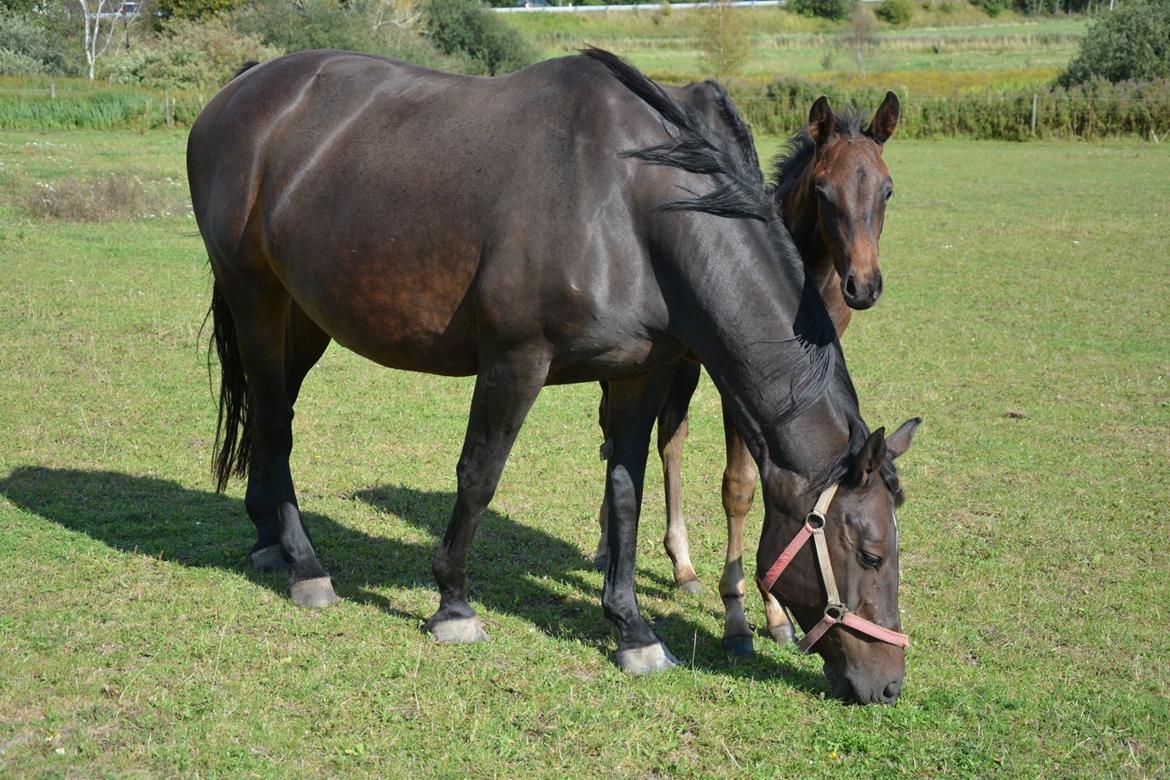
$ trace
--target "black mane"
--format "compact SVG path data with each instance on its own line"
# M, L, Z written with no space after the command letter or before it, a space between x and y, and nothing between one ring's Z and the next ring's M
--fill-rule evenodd
M772 203L771 194L764 184L748 128L721 87L717 88L720 109L735 137L735 149L725 149L716 133L697 111L672 99L662 88L627 62L604 50L589 48L582 53L604 64L615 78L660 115L672 139L645 149L621 153L625 156L714 177L722 182L711 193L661 205L661 209L698 211L722 217L752 219L764 222L780 257L799 273L802 280L801 299L792 324L793 338L776 341L793 349L764 380L789 379L789 400L782 411L772 419L761 421L766 426L780 426L799 416L834 386L843 387L850 403L847 408L856 409L857 399L841 354L834 327L820 294L804 275L800 255ZM864 423L858 418L855 426L864 429Z
M618 81L658 113L673 131L671 139L661 144L643 149L623 152L623 156L633 157L653 164L674 167L694 173L722 177L723 183L710 193L663 204L660 209L700 211L722 217L754 219L766 223L772 221L773 209L759 172L758 163L754 166L738 148L729 151L717 142L717 135L697 111L672 99L659 85L617 56L601 49L589 48L581 52L606 66ZM719 104L722 112L727 101L725 93ZM744 124L735 111L739 125Z
M707 80L706 82L714 91L716 95L716 101L721 117L730 130L739 151L745 156L747 165L760 176L762 175L753 137L750 129L727 92L716 80Z

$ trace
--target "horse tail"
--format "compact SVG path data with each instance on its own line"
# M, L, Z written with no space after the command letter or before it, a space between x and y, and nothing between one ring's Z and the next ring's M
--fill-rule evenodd
M215 476L217 492L222 492L233 474L242 478L246 476L253 437L253 425L250 418L248 386L239 350L234 322L229 306L218 285L214 286L209 314L213 323L211 339L221 366L221 380L213 472ZM209 373L211 359L209 350Z

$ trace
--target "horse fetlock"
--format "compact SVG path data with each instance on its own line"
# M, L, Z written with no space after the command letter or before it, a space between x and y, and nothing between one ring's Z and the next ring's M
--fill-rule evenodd
M253 549L249 554L250 562L255 570L262 572L285 569L289 568L289 563L284 557L279 544L273 544L257 549Z

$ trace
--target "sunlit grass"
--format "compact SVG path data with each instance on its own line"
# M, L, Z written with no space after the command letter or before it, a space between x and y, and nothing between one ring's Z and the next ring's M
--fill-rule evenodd
M345 601L329 613L306 613L287 602L281 577L249 574L243 555L252 538L238 486L214 496L207 469L215 414L198 333L209 295L209 273L191 219L89 223L38 220L0 201L0 564L6 573L0 632L0 773L6 776L340 776L365 775L736 776L1164 776L1170 768L1170 644L1163 619L1169 601L1167 439L1170 434L1170 255L1163 239L1170 153L1164 145L904 142L894 137L885 154L897 186L882 244L887 292L876 309L856 315L844 345L869 423L889 426L920 413L927 423L902 467L909 501L901 512L904 624L913 639L905 693L896 708L852 708L824 698L818 663L757 639L758 657L744 662L723 655L716 581L724 537L718 490L723 458L717 396L705 379L695 399L684 476L694 558L709 592L697 600L675 593L661 545L661 479L651 470L639 550L639 594L644 609L686 667L664 675L632 680L612 667L613 632L600 616L600 578L589 566L601 480L594 385L548 389L522 432L471 556L473 595L494 641L476 647L437 647L418 628L437 605L428 559L447 519L471 382L386 371L334 346L308 379L297 413L293 470L317 546ZM182 177L182 133L2 133L0 179L103 175L133 165L153 177ZM749 522L749 547L760 527L756 511ZM768 158L779 141L759 143Z

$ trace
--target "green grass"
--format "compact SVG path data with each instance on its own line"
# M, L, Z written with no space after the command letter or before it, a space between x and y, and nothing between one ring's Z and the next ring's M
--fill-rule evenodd
M795 74L820 83L841 84L863 79L902 85L923 94L950 94L972 89L972 80L982 90L1048 85L1073 56L1087 23L1084 17L1025 20L1019 17L989 21L977 8L951 18L918 10L914 26L900 30L878 23L875 33L879 46L865 54L860 69L849 49L840 42L849 25L805 17L775 9L737 9L747 17L753 47L738 76L761 81ZM536 43L547 56L560 56L591 44L619 52L656 78L679 81L729 75L706 72L697 42L698 26L695 12L676 10L665 16L660 11L604 14L508 14L503 17Z
M428 558L447 520L471 382L385 371L334 346L309 377L297 413L293 472L319 551L345 601L329 612L305 612L289 604L281 577L250 574L243 555L252 539L238 484L215 496L207 470L215 414L198 333L210 290L205 258L189 217L85 224L32 220L8 201L0 202L0 564L5 572L0 627L0 773L6 776L819 776L1164 776L1170 769L1170 678L1167 438L1170 433L1170 338L1165 224L1170 148L1137 144L895 142L885 152L897 186L882 247L887 289L879 307L856 316L844 344L868 422L892 426L917 413L927 421L903 467L909 501L901 512L904 626L913 638L904 697L894 708L860 708L825 699L818 662L757 638L758 657L745 661L723 656L717 580L723 536L718 490L722 460L718 397L705 379L695 400L684 475L694 557L709 592L697 599L674 592L662 546L661 479L651 474L640 544L639 594L645 611L687 666L652 678L629 679L611 665L615 636L600 615L600 578L589 566L601 480L593 385L553 388L543 393L522 433L471 555L473 598L494 641L474 647L439 647L419 631L437 604ZM0 193L48 178L116 172L131 164L152 177L182 177L182 133L0 133Z

